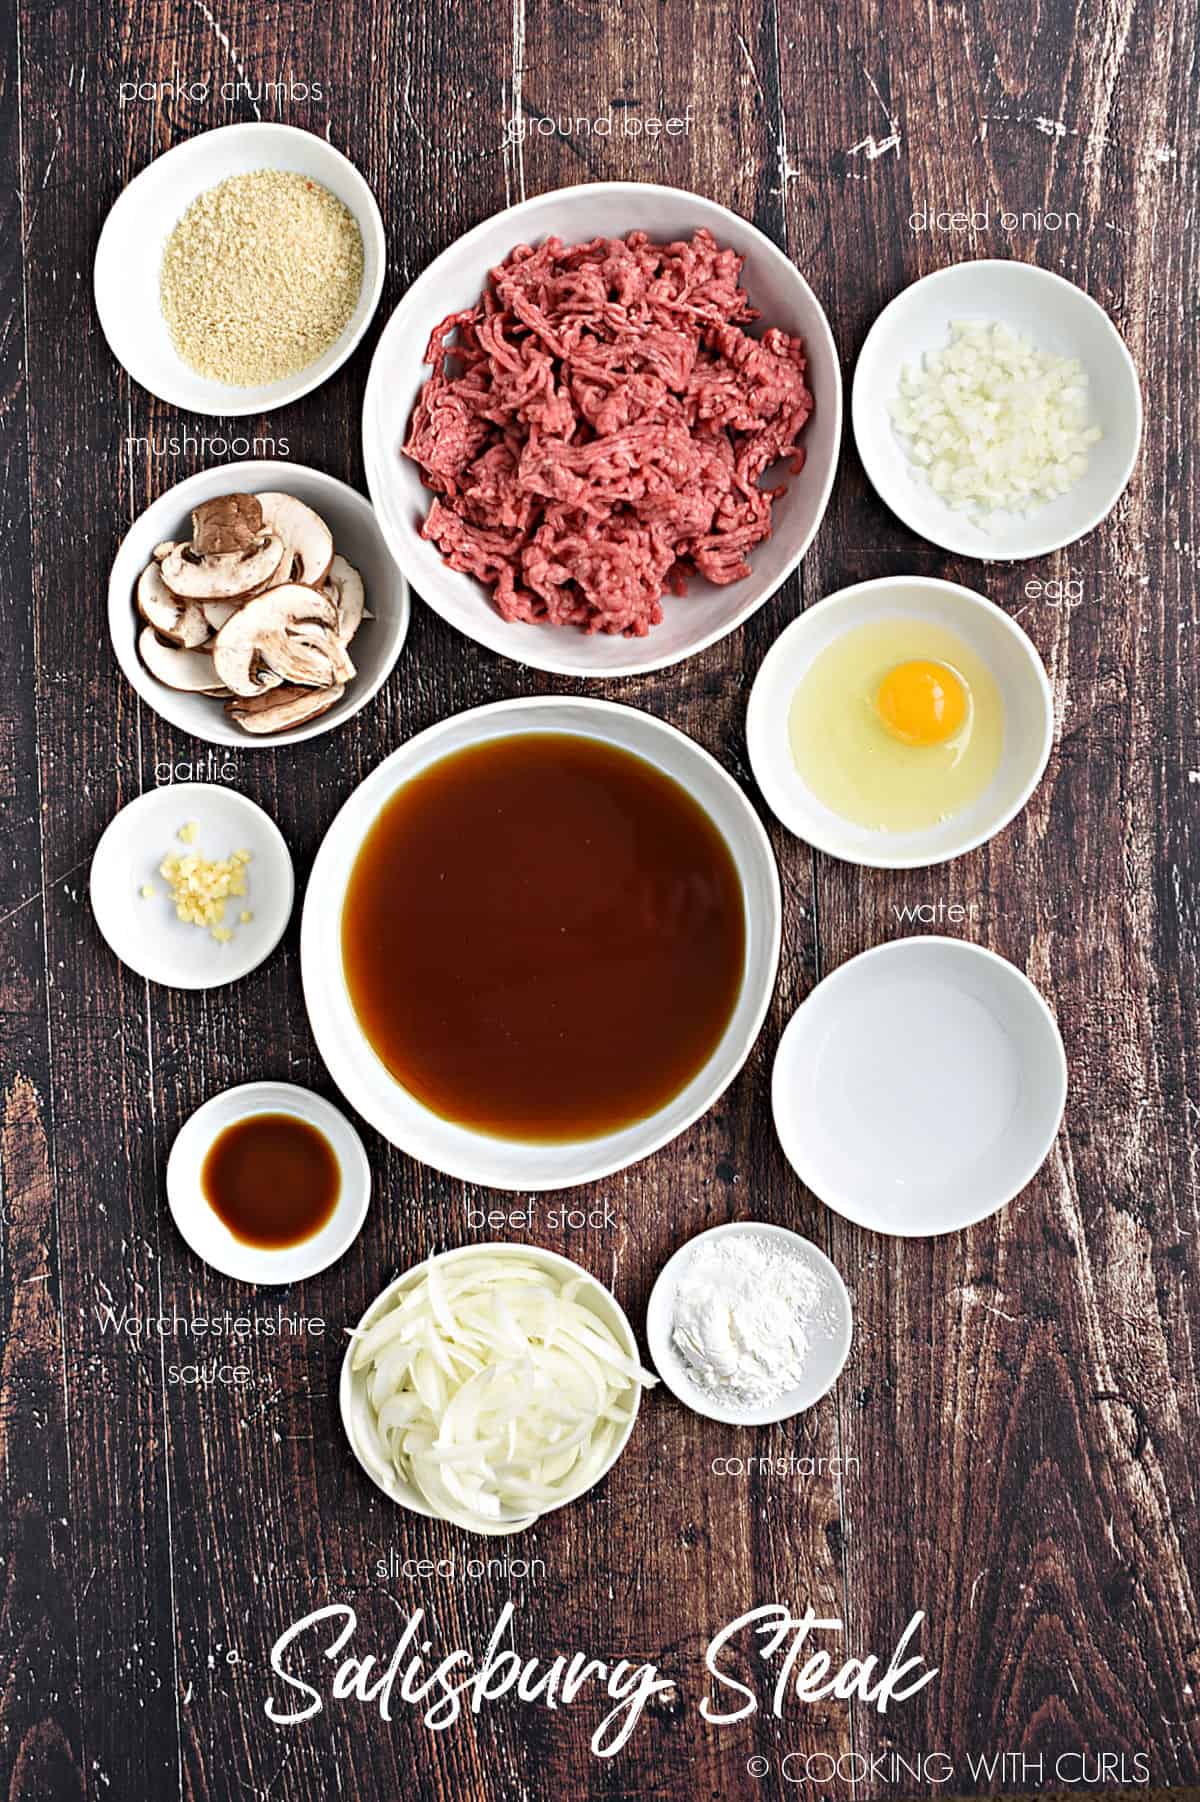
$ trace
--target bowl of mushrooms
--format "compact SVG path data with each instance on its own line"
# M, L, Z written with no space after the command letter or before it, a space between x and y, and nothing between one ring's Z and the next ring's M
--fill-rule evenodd
M395 665L407 632L410 608L408 586L392 561L368 500L345 484L310 467L263 461L224 466L191 477L162 495L136 521L119 548L109 585L109 625L120 666L142 699L170 723L212 744L253 746L294 742L332 729L361 709L381 687Z

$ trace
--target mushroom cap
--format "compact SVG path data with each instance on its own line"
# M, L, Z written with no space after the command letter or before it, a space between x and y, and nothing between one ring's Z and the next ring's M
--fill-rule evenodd
M345 686L339 684L323 689L284 686L250 699L235 699L226 703L225 713L246 731L255 734L264 734L289 730L319 716L333 706L343 695Z
M228 693L215 671L213 658L207 649L186 649L162 642L151 625L146 625L138 637L138 652L148 671L167 687L183 692L223 695Z
M338 636L343 646L349 646L365 614L365 589L361 574L344 558L336 554L332 560L326 582L323 590L338 608Z
M241 606L218 632L212 649L217 677L238 697L251 698L283 682L314 688L328 688L338 681L345 654L336 637L337 610L329 598L303 584L288 583L268 590Z
M324 520L309 506L290 494L271 491L256 496L265 526L283 539L285 550L275 581L278 586L290 581L319 588L328 575L334 552L333 537Z
M205 556L245 551L262 536L263 523L262 510L257 496L244 493L233 493L202 502L192 512L192 547Z
M268 533L241 551L206 556L191 545L176 546L160 565L163 580L172 593L184 600L233 600L247 597L263 587L276 574L284 555L284 542L277 534Z
M135 593L136 608L142 619L162 637L178 647L187 649L198 648L211 638L213 629L198 604L181 600L170 592L163 580L159 564L153 561L141 572Z

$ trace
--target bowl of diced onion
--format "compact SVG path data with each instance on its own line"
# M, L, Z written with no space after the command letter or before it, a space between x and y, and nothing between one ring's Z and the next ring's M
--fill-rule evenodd
M490 1243L438 1254L399 1276L377 1297L353 1331L340 1376L340 1408L351 1449L366 1472L386 1496L413 1512L489 1536L511 1535L530 1527L540 1515L574 1501L601 1480L622 1454L636 1421L642 1389L657 1382L641 1365L633 1330L614 1296L579 1265L555 1253L528 1244Z
M1083 290L1052 272L1016 260L977 260L952 265L909 286L882 311L869 332L855 368L851 413L856 445L868 477L882 500L910 528L948 551L984 559L1013 560L1045 555L1076 541L1103 521L1123 494L1136 463L1142 431L1142 404L1136 365L1105 310Z

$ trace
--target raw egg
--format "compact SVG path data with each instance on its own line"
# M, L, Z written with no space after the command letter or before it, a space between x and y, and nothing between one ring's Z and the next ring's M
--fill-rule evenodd
M876 705L881 720L888 731L903 743L918 746L941 745L959 732L967 716L967 694L961 679L949 666L924 659L915 659L894 666L884 677L877 692Z
M969 807L989 787L999 764L1003 743L1003 705L994 676L968 643L943 625L918 619L884 618L849 629L822 650L807 669L794 694L789 717L790 742L798 773L812 793L834 813L861 826L896 833L926 830Z

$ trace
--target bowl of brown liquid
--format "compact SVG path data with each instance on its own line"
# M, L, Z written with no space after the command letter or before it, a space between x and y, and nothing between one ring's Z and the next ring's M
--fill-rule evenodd
M177 1227L192 1250L215 1270L241 1281L268 1285L299 1281L328 1267L344 1254L364 1223L371 1192L371 1170L359 1135L335 1106L312 1091L279 1081L242 1084L213 1096L190 1116L174 1140L167 1167L168 1202Z
M662 1147L705 1113L741 1068L760 1030L773 989L779 954L781 907L777 870L764 829L739 788L707 752L673 727L624 705L584 698L529 697L472 710L439 723L389 756L349 798L320 848L308 886L301 939L305 997L315 1038L333 1078L360 1113L399 1148L451 1176L511 1191L558 1189L603 1178Z

